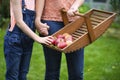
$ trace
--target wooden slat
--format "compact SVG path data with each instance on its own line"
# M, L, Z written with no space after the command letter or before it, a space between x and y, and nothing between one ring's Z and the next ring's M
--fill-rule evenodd
M90 22L95 25L98 25L100 23L96 22L92 22L94 21Z
M84 34L85 32L86 31L76 30L75 33L78 34Z
M92 27L94 28L98 25L93 24L92 23Z
M95 15L91 15L91 19L92 18L100 20L104 20L106 18L104 17L100 17Z
M103 12L98 12L94 11L93 14L94 15L107 18L108 16L109 18L110 14L102 13Z
M90 17L91 21L98 22L99 22L99 23L103 21L104 20L94 19L96 18L91 18Z
M86 25L82 25L81 29L82 28L87 28L87 26Z
M81 28L78 30L87 31L87 29L85 28Z
M80 37L79 36L73 33L72 36L76 38Z

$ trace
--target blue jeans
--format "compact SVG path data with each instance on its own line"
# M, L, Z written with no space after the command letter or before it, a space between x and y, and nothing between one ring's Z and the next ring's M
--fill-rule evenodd
M61 57L62 56L61 52L51 49L45 46L43 46L45 59L46 67L45 80L59 80L60 73ZM65 54L67 63L68 72L69 80L83 80L83 75L84 59L84 50L83 48L79 50L71 53ZM49 35L51 35L60 29L64 26L63 22L47 21L43 20L42 22L47 23L50 27L49 31Z
M21 31L17 25L15 25L13 31L8 31L8 29L4 38L4 52L6 63L6 80L27 80L26 77L27 74L29 70L30 61L32 52L33 43L34 41L29 37ZM31 11L26 9L26 10L23 11L23 19L27 25L31 28L31 30L35 31L34 25L33 20L34 22L34 13L35 15L34 11Z

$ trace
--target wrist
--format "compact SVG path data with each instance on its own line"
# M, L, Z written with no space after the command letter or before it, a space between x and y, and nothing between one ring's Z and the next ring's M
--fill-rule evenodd
M36 36L33 37L35 38L33 38L35 42L40 43L41 41L41 36L40 38L37 34Z
M35 20L35 22L40 21L40 18L36 17Z
M70 10L75 11L79 10L78 9L78 7L76 6L72 6L70 9Z

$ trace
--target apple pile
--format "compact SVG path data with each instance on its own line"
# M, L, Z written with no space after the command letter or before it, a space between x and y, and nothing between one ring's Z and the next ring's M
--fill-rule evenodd
M62 49L69 45L73 43L73 39L71 35L68 33L63 33L65 34L60 34L54 37L53 41L52 42L53 45L61 49Z

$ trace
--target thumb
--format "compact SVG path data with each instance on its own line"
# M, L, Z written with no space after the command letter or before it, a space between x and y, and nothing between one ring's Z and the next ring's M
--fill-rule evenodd
M49 25L48 27L47 23L43 23L47 26L44 26L48 29L49 29Z

